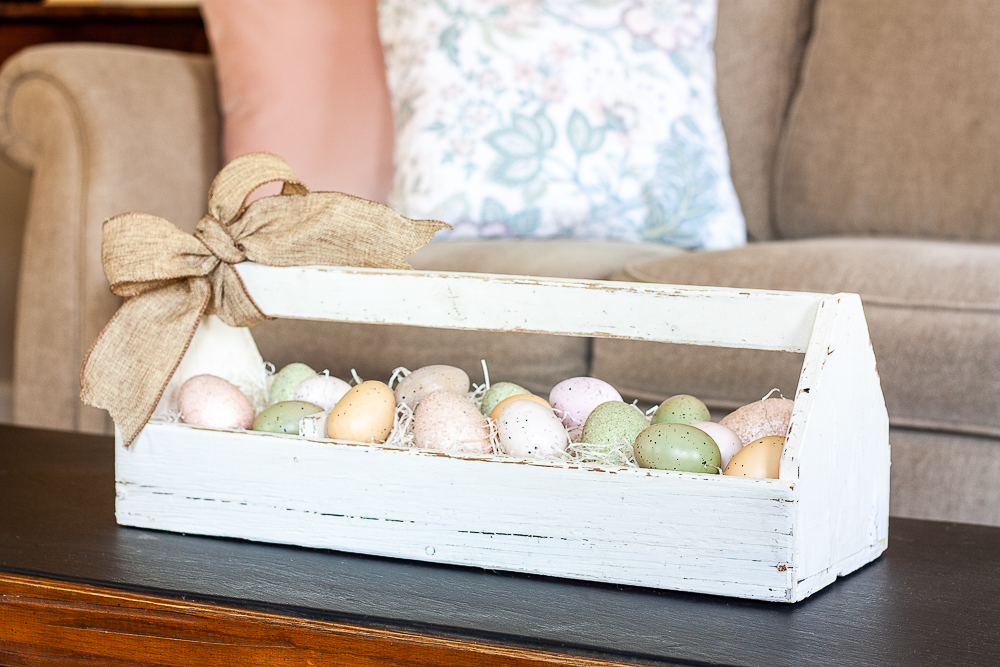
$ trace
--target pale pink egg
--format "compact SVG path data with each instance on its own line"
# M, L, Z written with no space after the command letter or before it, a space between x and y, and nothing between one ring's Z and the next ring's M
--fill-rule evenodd
M254 410L249 400L236 386L224 379L213 375L196 375L184 382L178 391L178 407L183 423L214 428L235 429L251 429L255 418Z
M623 401L620 393L608 383L599 379L590 377L575 377L562 381L553 387L549 395L549 402L558 415L562 418L562 422L565 427L571 430L582 428L591 412L600 404L610 401Z
M505 408L498 418L498 436L502 450L509 455L521 457L556 457L567 449L569 441L568 435L561 421L548 407L532 401L520 400L512 403Z
M444 450L490 453L492 449L490 441L490 430L488 418L481 414L474 404L462 395L445 390L440 390L430 393L421 399L415 411L412 430L416 447Z

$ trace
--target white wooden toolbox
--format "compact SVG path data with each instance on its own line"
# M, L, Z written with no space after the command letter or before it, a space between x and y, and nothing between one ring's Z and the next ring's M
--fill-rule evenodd
M890 460L887 415L860 298L852 293L835 295L472 274L326 267L275 268L242 262L236 267L261 310L276 317L617 338L805 353L778 479L758 479L642 469L608 468L308 439L295 436L214 430L173 423L149 423L129 449L116 446L116 517L125 525L598 581L787 602L798 601L877 557L887 546Z

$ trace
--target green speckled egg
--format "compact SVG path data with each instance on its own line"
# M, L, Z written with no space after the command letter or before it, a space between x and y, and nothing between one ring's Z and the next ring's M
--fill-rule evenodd
M647 419L637 408L621 401L608 401L597 406L590 414L585 422L581 438L582 442L600 445L613 445L624 439L630 443L634 442L637 435L650 425Z
M721 463L721 456L719 448L710 436L697 428L686 424L670 423L652 424L639 434L635 441L634 450L636 461L640 467L667 470L718 474Z
M507 398L514 395L531 394L528 390L514 383L508 382L498 382L491 385L483 396L480 408L481 413L488 416L498 404Z
M299 383L318 374L306 364L296 362L287 365L275 374L269 393L268 405L272 405L280 402L293 400L295 391Z
M652 419L652 424L666 423L689 424L704 421L711 421L711 415L705 404L696 397L689 395L676 395L662 402Z
M299 421L303 417L324 411L321 407L314 404L302 401L283 401L274 404L263 410L255 419L253 425L253 430L275 433L299 434Z

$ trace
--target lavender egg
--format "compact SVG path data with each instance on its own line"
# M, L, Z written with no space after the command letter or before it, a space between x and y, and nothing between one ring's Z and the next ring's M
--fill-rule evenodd
M744 446L740 438L733 430L726 426L719 423L708 421L700 421L689 424L702 431L711 437L715 442L719 448L721 457L721 468L724 470L733 456Z
M224 379L213 375L196 375L184 382L178 391L178 407L183 423L213 428L234 429L251 429L255 416L254 410L249 400L236 386Z
M338 378L326 375L315 375L300 382L295 389L293 400L307 402L320 406L325 411L330 411L343 396L351 389L351 385L345 381Z
M505 408L498 419L498 436L502 450L509 455L520 457L556 457L567 449L569 440L568 435L561 421L548 407L534 401L520 400L512 403Z
M575 377L563 381L554 386L549 395L549 402L558 415L562 416L562 422L566 428L573 430L582 428L591 412L600 404L610 401L623 401L620 393L608 383L599 379L590 377Z

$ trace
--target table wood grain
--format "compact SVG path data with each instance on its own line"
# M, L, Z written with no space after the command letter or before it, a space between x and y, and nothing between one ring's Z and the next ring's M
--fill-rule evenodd
M0 664L185 664L141 647L198 644L205 648L201 664L335 664L593 664L612 663L722 665L997 665L1000 654L1000 528L896 519L891 522L889 548L881 558L799 604L786 605L445 566L308 549L119 527L114 521L113 444L112 438L0 426L0 623ZM111 661L86 662L79 642L66 640L48 663L22 654L34 640L40 648L56 630L116 638L115 627L132 648Z

